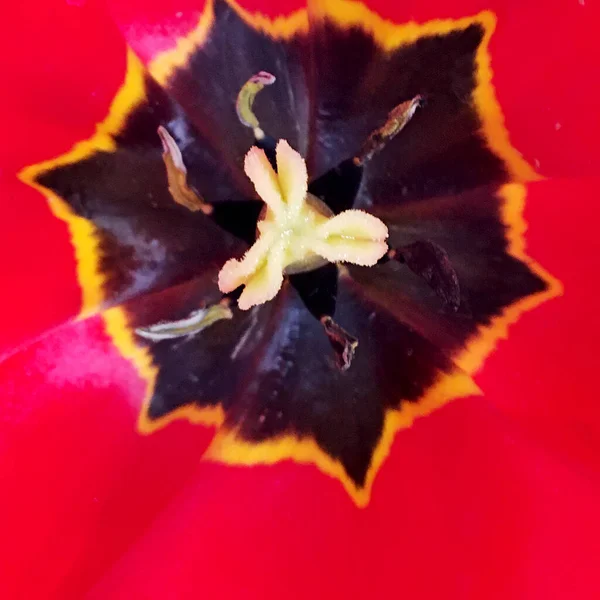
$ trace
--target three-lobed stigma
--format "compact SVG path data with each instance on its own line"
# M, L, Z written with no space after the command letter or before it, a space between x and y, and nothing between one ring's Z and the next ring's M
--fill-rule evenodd
M239 309L245 310L273 299L283 284L283 275L311 270L328 262L343 262L372 267L387 253L388 229L381 220L361 210L347 210L335 216L316 198L308 193L308 176L305 161L285 140L279 140L276 149L276 172L262 149L253 146L246 156L244 168L257 193L266 205L258 222L256 242L241 259L229 259L219 273L219 289L224 293L228 293L244 285L244 289L238 300Z

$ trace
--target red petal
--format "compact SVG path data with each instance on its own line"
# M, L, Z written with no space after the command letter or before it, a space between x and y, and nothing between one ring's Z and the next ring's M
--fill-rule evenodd
M596 116L597 79L594 75L597 71L597 32L600 21L600 5L588 0L553 0L541 4L532 0L452 0L410 0L399 2L384 0L368 0L365 4L385 18L400 23L413 20L420 22L443 18L458 18L489 10L497 16L497 26L490 43L491 64L497 96L503 111L512 143L543 176L577 176L596 173L600 160L600 150L597 141L600 136L600 120Z
M117 0L106 0L109 10L121 29L128 43L145 62L149 61L159 53L174 48L177 44L178 38L187 34L196 27L205 5L205 0L128 0L124 3ZM272 18L304 8L306 3L301 0L280 0L276 3L265 0L245 0L239 3L248 11L261 13Z
M188 486L91 593L90 598L198 598L277 598L388 597L468 599L593 597L600 592L594 555L598 551L597 484L592 485L524 441L516 430L504 426L497 412L479 400L464 400L443 409L397 438L393 454L375 485L373 501L367 510L357 509L337 484L310 468L281 464L271 468L235 469L203 463Z
M600 593L596 569L600 535L597 516L598 412L594 382L600 325L596 305L597 241L597 182L564 182L532 185L527 213L529 253L565 283L565 295L522 317L478 379L488 398L458 401L401 433L376 483L370 508L357 510L340 486L312 468L289 464L249 469L195 463L207 440L204 430L178 423L146 439L133 432L141 386L130 366L114 355L96 320L42 341L3 364L1 469L4 557L0 560L2 597L79 598L128 547L134 546L98 584L96 598L270 597L359 596L516 599L597 597ZM598 120L594 118L593 44L598 15L593 2L545 4L543 16L533 2L498 7L499 23L492 47L495 81L514 143L545 173L569 174L590 171L598 164ZM37 2L5 20L9 54L6 123L17 140L15 154L2 157L3 167L39 160L66 150L75 139L87 137L103 115L122 75L124 52L93 8ZM3 319L26 326L37 305L22 302L22 297L40 298L40 277L65 276L73 268L64 230L41 208L13 181L10 219L4 226L14 237L1 236L3 256L12 258L2 289L15 290L13 302L3 295ZM400 4L403 13L420 19L477 12L480 2ZM553 458L493 409L493 403L526 420L539 440L566 454ZM570 459L586 459L589 473L574 467ZM74 373L75 358L85 351L86 364ZM66 299L74 306L73 280L68 280ZM177 499L172 499L193 471L193 479ZM101 100L90 100L97 81ZM162 514L145 534L151 519L163 508ZM41 230L49 239L36 246ZM53 312L49 323L65 315Z
M90 598L195 598L199 597L292 598L344 596L367 597L403 594L409 597L461 599L502 598L594 597L600 590L595 572L600 530L596 516L599 487L522 436L492 405L479 398L456 401L398 436L390 456L375 485L372 502L367 509L357 509L337 481L325 477L314 468L287 463L271 467L239 468L196 462L208 440L206 430L179 423L149 437L141 437L133 430L142 389L132 369L115 355L96 318L63 331L3 364L4 385L0 390L6 406L14 409L3 421L0 476L6 491L0 512L8 521L2 525L7 556L1 558L0 587L4 597L80 598L100 578ZM86 362L77 369L75 357L85 352Z
M599 213L597 199L600 180L554 180L529 185L525 216L529 226L526 252L564 283L564 295L548 302L527 313L510 330L508 341L500 343L497 353L489 358L483 371L477 379L488 400L522 421L532 432L551 445L554 452L561 452L566 459L582 461L596 472L600 461L600 406L595 388L598 366L598 341L600 337L600 315L598 311L598 295L600 284L597 275L600 271L600 242L597 232Z
M76 325L64 327L0 364L0 397L2 401L0 424L0 477L3 492L0 497L0 511L3 542L0 551L0 598L78 598L145 529L192 473L213 432L181 422L152 436L141 436L135 427L145 387L130 364L119 356L106 335L100 318L94 318Z
M17 169L30 162L44 160L66 151L78 139L88 137L93 133L95 124L106 115L107 108L122 80L125 63L125 46L118 30L105 11L94 2L84 3L35 0L27 0L22 3L9 5L1 40L3 56L11 56L3 65L6 89L11 92L2 96L3 107L12 117L3 121L4 143L1 150L2 164Z
M15 179L9 180L7 176L0 184L0 195L5 203L0 236L0 280L3 284L0 300L0 358L20 344L47 329L62 322L78 312L80 303L80 291L75 279L75 262L66 227L52 215L40 194Z
M597 79L592 75L597 71L595 38L600 20L600 5L582 0L575 1L555 0L544 5L534 2L514 3L514 6L498 6L498 26L490 45L494 82L512 142L543 176L578 176L596 174L600 161L600 151L597 141L600 135L600 119L596 118Z
M28 1L10 4L0 42L2 55L11 57L3 62L3 79L6 92L1 95L3 143L0 149L2 176L0 188L3 206L0 242L0 279L3 291L0 303L0 356L9 349L76 314L80 310L81 294L75 278L75 261L66 226L52 215L43 196L17 180L16 175L24 167L35 162L50 159L68 150L74 143L91 135L97 122L103 119L123 77L125 62L125 45L118 31L106 14L95 5L78 6L72 3Z

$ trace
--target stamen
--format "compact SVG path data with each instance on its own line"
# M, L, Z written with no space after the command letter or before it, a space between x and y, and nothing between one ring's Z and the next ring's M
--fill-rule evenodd
M337 300L338 278L338 266L329 263L309 273L303 273L290 276L290 282L303 301L306 307L315 318L321 322L328 337L335 354L336 363L341 370L346 370L350 365L359 342L333 321Z
M423 100L421 95L417 95L412 100L406 101L398 105L389 113L386 121L383 126L373 131L354 160L355 165L363 165L371 159L374 155L382 150L388 142L394 138L407 124L411 120L415 113L417 108L422 105Z
M277 173L262 150L253 146L246 157L244 169L267 206L258 223L258 239L241 260L230 259L219 272L219 288L224 293L230 292L242 285L246 286L238 301L238 306L244 310L273 298L281 287L284 274L297 273L317 268L328 262L349 262L365 266L373 266L389 250L385 241L388 236L388 229L378 218L359 210L347 210L335 216L316 198L307 193L307 172L304 159L282 139L276 147Z
M329 339L331 345L334 350L336 358L336 364L341 371L347 370L350 366L354 356L358 344L358 340L343 329L329 316L323 316L320 320Z
M182 337L190 337L204 330L220 320L227 319L232 319L233 315L229 305L229 299L225 299L221 303L205 308L194 311L185 319L169 322L164 321L147 327L136 328L136 333L140 336L155 342L167 339L172 339Z
M252 128L254 135L257 140L261 140L265 137L265 133L261 128L258 120L252 109L254 101L256 96L265 86L272 85L276 80L275 76L265 71L261 71L254 75L243 85L238 94L236 102L236 112L241 123L247 127Z
M391 259L407 265L410 270L424 279L433 290L443 301L446 307L455 312L459 309L461 300L459 280L456 272L446 252L438 245L430 241L418 241L400 248L391 250L386 255Z
M213 209L211 205L207 203L194 191L187 184L187 170L185 166L181 152L175 141L170 134L164 127L161 126L157 129L163 145L163 159L166 166L169 190L175 202L194 212L199 210L207 215L211 214Z

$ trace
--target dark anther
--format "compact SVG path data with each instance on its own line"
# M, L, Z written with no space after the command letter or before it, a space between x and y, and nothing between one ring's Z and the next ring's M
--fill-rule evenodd
M335 352L336 358L336 364L341 371L347 370L350 366L358 344L358 340L349 334L342 328L329 316L323 316L320 320L330 341L331 345Z
M313 316L319 320L323 326L335 354L336 363L339 369L343 371L347 370L350 366L359 341L349 334L332 319L336 307L338 276L338 267L334 264L328 264L313 271L297 274L290 276L290 281Z
M406 246L388 251L388 258L396 260L407 265L409 269L424 279L427 283L444 302L445 306L456 312L460 305L460 287L458 277L445 250L438 245L430 241L418 241Z
M428 103L428 99L427 97L422 95L419 95L417 96L418 100L418 108L423 108L427 107Z
M163 159L167 172L168 188L175 202L185 207L192 212L201 211L205 214L210 215L213 209L211 205L205 202L203 198L194 190L188 186L187 179L187 170L180 150L175 141L165 127L161 126L158 129L158 134L161 140L163 147Z
M417 95L413 99L403 102L392 109L388 115L386 122L379 128L373 131L363 146L360 152L353 160L358 165L363 165L371 159L374 155L382 150L388 142L394 138L405 127L415 114L417 108L423 105L423 96Z

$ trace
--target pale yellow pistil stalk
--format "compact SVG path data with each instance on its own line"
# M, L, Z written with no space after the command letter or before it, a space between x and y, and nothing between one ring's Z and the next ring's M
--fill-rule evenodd
M387 251L388 230L384 223L372 215L360 210L347 210L335 216L322 203L307 192L308 179L305 161L285 140L279 140L276 150L277 172L273 169L263 150L253 146L245 158L245 171L266 206L258 222L258 238L241 260L229 259L219 273L219 289L226 294L243 285L244 289L238 301L239 308L245 310L273 299L282 286L284 274L310 270L328 262L343 262L366 266L373 266Z

